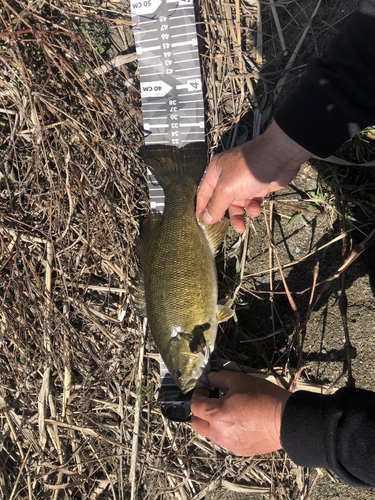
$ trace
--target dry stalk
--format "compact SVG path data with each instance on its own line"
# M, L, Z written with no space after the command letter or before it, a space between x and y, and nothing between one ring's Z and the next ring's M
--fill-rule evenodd
M141 400L141 393L143 377L143 367L144 357L145 341L147 325L147 319L143 319L143 324L140 342L138 361L138 368L136 378L136 393L137 393L134 410L134 414L135 416L134 421L132 445L132 450L130 466L129 479L131 486L131 498L132 500L136 498L136 469L138 458L138 452L139 430L140 422Z

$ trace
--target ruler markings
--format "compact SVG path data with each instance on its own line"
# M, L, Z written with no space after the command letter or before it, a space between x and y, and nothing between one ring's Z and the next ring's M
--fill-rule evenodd
M175 29L180 28L190 27L187 23L183 23L185 24L175 25L170 26L171 29ZM193 33L196 34L196 33L197 32ZM183 17L185 16L180 16ZM188 32L187 34L189 34Z
M151 38L153 39L141 40L137 41L136 43L140 44L138 43L148 42L155 41L159 41L159 38Z
M153 50L153 47L150 47L151 50L147 50L147 52L150 52L154 55L147 55L143 56L142 53L139 57L138 55L138 62L141 61L148 61L151 59L160 59L160 57L158 54L154 54ZM143 52L145 52L144 50Z
M191 39L190 41L176 42L171 44L172 49L173 48L176 47L189 45L189 43L194 46L197 46L198 41L197 41L196 37L195 39Z
M138 21L136 24L136 28L134 29L137 29L137 27L141 26L146 24L147 25L155 24L158 20L157 19L147 18L147 20L145 21ZM144 17L146 16L141 16Z
M190 20L189 20L187 15L183 15L181 16L173 16L173 20L182 19L186 19L187 21L187 23L183 26L188 26L188 24Z
M152 136L152 137L161 136L165 136L165 133L154 133L153 131ZM157 141L154 142L156 143L160 142L159 140ZM149 141L148 142L149 144Z
M180 94L180 97L186 97L184 96L188 97L187 96L191 97L192 96L192 92L191 92L184 94Z
M138 62L149 61L152 59L159 59L159 57L158 55L154 55L152 56L138 57ZM146 68L150 66L144 66L142 65L143 68ZM163 63L161 63L157 65L161 65Z
M143 110L143 114L148 113L155 113L155 110L154 109L150 109L148 110ZM157 112L158 111L166 112L168 110L165 108L157 108ZM192 109L194 108L189 108Z
M142 65L142 68L147 69L152 67L156 67L163 66L163 64L161 63L156 63L158 64L148 65Z
M142 59L139 56L145 53L152 52L156 51L161 49L161 46L140 47L139 47L139 45L136 49L137 55L138 55L138 59Z
M188 68L184 68L176 70L174 71L178 72L185 71L195 70L196 68L196 66ZM195 76L191 75L191 77L189 74L189 78L193 77L197 78L197 76L193 75Z
M145 122L144 127L146 130L164 128L170 128L170 125L168 124L162 124L164 123L156 124L146 124Z
M159 109L158 106L162 105L161 104L165 104L164 102L160 104L156 102L154 101L148 102L146 101L142 103L142 108L144 105L151 106L157 106L156 110L157 109Z
M204 122L200 122L196 123L188 122L190 123L180 123L180 127L186 127L195 126L200 128L204 127Z
M190 32L186 33L181 33L173 35L171 35L171 38L175 38L183 36L192 35L196 34L196 32Z
M153 72L155 73L143 74L143 77L163 75L163 72Z
M187 53L191 54L192 51L191 50L187 50L187 51L174 52L174 55L178 55L187 54ZM195 60L193 57L191 58Z
M177 12L182 10L186 11L188 9L185 7L177 7L175 8L169 8L168 11L171 12Z
M145 144L171 144L179 147L194 141L205 142L204 122L204 109L195 16L194 0L148 0L148 5L142 0L132 0L131 4L133 25L135 26L135 36L141 83L141 94L144 117ZM149 177L150 197L152 207L163 211L164 194L154 177Z
M188 62L189 63L195 62L193 58L188 58L190 59L186 59L175 61L179 64ZM197 69L197 67L195 64L194 69Z
M144 35L148 33L158 32L159 31L156 27L156 29L147 30L137 31L134 32L134 35ZM139 41L136 42L139 43Z
M199 76L201 76L198 74L190 74L189 76L179 75L174 78L178 81L182 82L187 79L187 83L181 83L180 89L181 88L185 88L189 87L189 82L193 81L194 82L198 80L200 82ZM197 86L193 85L195 86L191 86L191 92L198 91L202 91L200 86L201 85ZM195 69L197 68L189 68L189 70ZM180 70L175 70L178 71Z

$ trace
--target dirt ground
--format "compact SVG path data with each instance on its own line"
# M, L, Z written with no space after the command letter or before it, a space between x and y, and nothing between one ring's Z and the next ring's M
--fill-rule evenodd
M318 283L323 282L337 273L341 265L342 240L320 249L339 234L335 207L327 207L326 200L321 199L311 207L311 198L300 197L301 193L311 193L322 181L316 168L305 164L291 187L275 196L274 240L282 265L295 262L293 266L284 270L287 285L294 299L300 319L306 318L314 267L319 263ZM249 303L237 309L239 328L236 334L246 341L252 340L248 348L242 348L240 353L231 351L228 356L231 360L237 355L248 365L261 368L266 358L275 367L285 358L290 359L292 367L297 365L292 351L295 313L285 295L279 273L275 273L273 287L276 293L270 304L269 293L261 294L265 290L269 290L268 261L268 243L266 226L261 217L253 222L248 252L247 271L251 278L247 279L259 293L256 299L245 293L241 300ZM339 307L340 277L328 284L326 292L320 293L324 284L317 287L312 308L306 321L306 335L303 347L303 379L331 390L345 385L349 377L343 372L345 336ZM351 345L351 366L356 386L373 390L372 366L375 346L374 323L372 319L375 309L375 300L371 291L368 275L368 256L365 252L347 269L345 279L348 304L347 313L348 328ZM367 499L373 497L373 492L350 488L326 471L311 471L305 480L311 485L316 480L308 498L315 499L332 498ZM260 498L256 495L237 495L222 492L212 499ZM278 332L274 338L256 342L256 337L262 337L271 330ZM366 237L360 231L352 233L354 245ZM224 344L228 351L233 342L228 331ZM293 205L300 208L310 206L310 210L302 213L292 209ZM370 182L367 187L371 188L373 173L362 172ZM367 235L374 226L371 222L368 227L361 229ZM289 498L301 498L301 493L295 492ZM270 207L268 202L264 209L268 217ZM326 166L320 172L329 173L331 168ZM312 253L305 261L302 257ZM357 219L358 226L362 223Z

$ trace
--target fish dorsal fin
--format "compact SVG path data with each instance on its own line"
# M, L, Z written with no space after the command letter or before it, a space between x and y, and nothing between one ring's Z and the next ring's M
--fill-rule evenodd
M143 274L141 271L141 276L138 281L132 281L131 289L134 301L135 309L143 316L147 315L146 303L145 298L145 292L144 285Z
M194 183L198 186L207 164L207 148L205 142L192 142L181 148L175 146L158 144L152 144L145 145L140 148L140 153L144 161L149 167L164 190L169 186L174 184L176 177L185 176L190 177Z
M219 303L217 306L217 319L218 323L221 323L226 321L231 318L234 314L234 312L228 305L224 305Z
M162 214L156 212L150 212L142 224L140 237L138 243L138 254L142 270L145 268L146 261L149 250L155 237L159 230L162 218Z
M214 256L219 249L219 248L223 241L226 233L229 226L229 220L226 218L224 218L212 225L205 225L200 219L199 222L200 226L201 226L205 233Z

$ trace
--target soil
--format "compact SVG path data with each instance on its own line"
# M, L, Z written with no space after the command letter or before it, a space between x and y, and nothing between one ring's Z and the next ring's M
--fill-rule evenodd
M337 274L342 262L342 239L321 250L317 250L340 234L335 206L329 206L329 186L320 176L330 174L331 166L314 168L311 164L305 164L291 186L274 196L274 240L282 265L295 262L294 266L284 269L285 280L296 304L300 320L306 318L314 267L319 263L318 284ZM244 280L243 288L252 288L255 298L244 292L240 299L247 304L237 309L239 327L236 331L237 338L252 340L251 347L244 349L242 344L233 342L230 331L226 333L223 348L224 355L231 359L237 358L239 364L261 369L269 362L273 367L282 366L288 358L292 366L297 366L294 340L296 315L285 295L280 273L275 272L273 286L276 293L270 303L270 293L261 293L269 289L268 260L269 247L264 219L261 215L252 225L246 272L252 277ZM316 286L312 309L306 322L306 335L303 346L303 370L302 378L312 384L322 385L324 391L333 390L348 384L348 372L343 369L345 358L345 337L339 305L342 275L326 284ZM375 300L371 290L368 274L368 253L374 252L371 248L349 266L345 274L345 289L348 305L346 313L349 333L352 373L357 387L374 390L373 364L375 349L375 325L373 319L375 311ZM329 472L312 470L306 479L306 484L313 485L308 498L319 500L328 498L343 499L373 499L373 491L358 490L347 486ZM212 495L212 500L261 498L259 495L244 495L222 490ZM307 192L311 196L317 185L327 185L326 198L321 206L305 196ZM360 230L352 232L348 243L351 247L363 239L374 228L372 222ZM366 175L369 192L374 188L374 172L365 172L355 166L354 176ZM279 332L274 338L256 342L257 337L261 337L272 331ZM302 498L297 491L289 490L289 498ZM355 219L357 227L369 220L363 217ZM301 208L310 206L310 210L302 213L292 206ZM270 202L266 202L264 210L269 218ZM356 207L352 206L352 214L356 213ZM310 258L302 259L312 252ZM320 294L324 286L327 290Z

